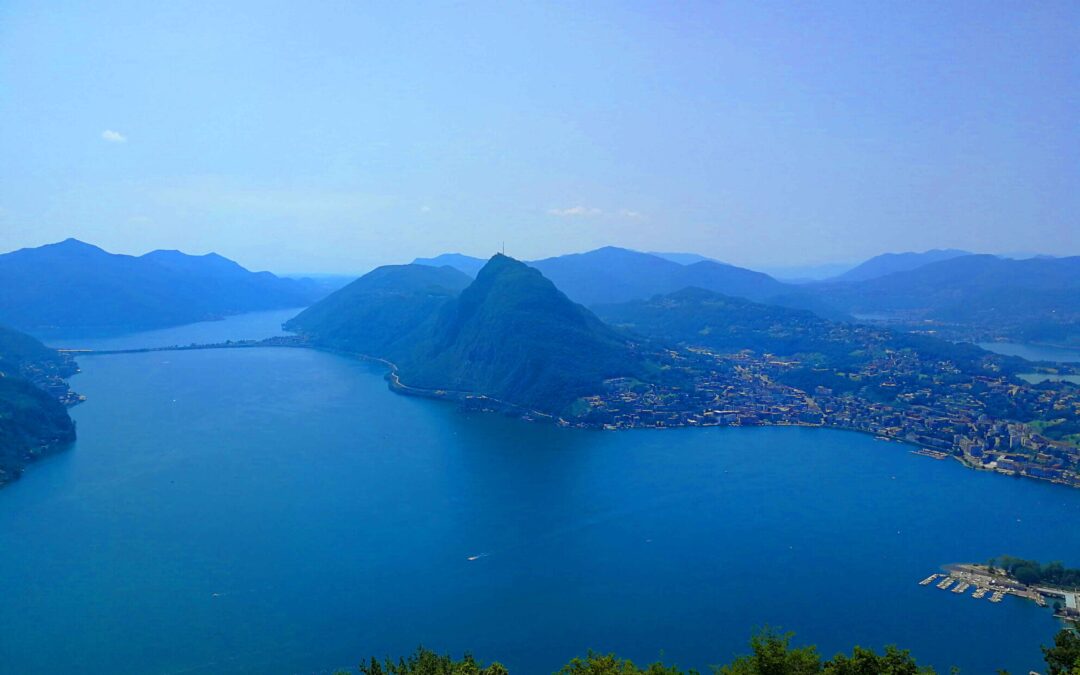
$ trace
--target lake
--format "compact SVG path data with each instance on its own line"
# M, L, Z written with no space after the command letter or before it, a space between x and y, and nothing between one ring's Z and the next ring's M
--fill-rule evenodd
M1009 356L1017 356L1034 361L1048 361L1062 363L1080 363L1080 350L1036 344L1001 342L984 342L977 345L989 351Z
M0 491L1 670L5 672L198 673L328 672L370 656L407 653L420 644L506 663L515 674L548 673L591 648L645 661L659 657L699 669L742 653L755 626L780 626L829 654L857 643L876 647L895 642L943 670L955 663L967 673L1042 669L1040 650L1059 628L1049 611L1009 596L1000 605L916 584L942 564L1008 554L1080 565L1080 491L971 470L911 454L906 446L850 432L785 428L605 432L563 429L480 413L464 414L448 403L393 395L373 365L311 350L279 348L84 356L73 386L89 400L73 409L80 438L72 449L33 466L20 481ZM173 329L175 339L195 343L223 329L219 322ZM245 318L248 338L279 331L279 317ZM112 347L142 345L137 334Z

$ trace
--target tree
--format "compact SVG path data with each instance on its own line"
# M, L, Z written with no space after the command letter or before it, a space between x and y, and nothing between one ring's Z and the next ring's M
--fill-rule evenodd
M781 634L768 627L751 639L752 654L738 658L729 665L714 667L714 675L813 675L822 672L821 659L814 646L792 648L790 644L793 634Z
M850 657L839 654L824 665L823 673L830 675L928 675L934 673L932 668L918 666L909 652L890 645L886 647L884 655L879 655L873 651L857 646Z
M1044 658L1049 668L1048 675L1080 675L1080 635L1070 629L1062 629L1055 637L1053 647L1043 647Z
M455 660L448 655L442 655L421 646L413 655L407 658L402 658L395 662L388 658L381 662L373 657L368 663L360 663L359 670L364 675L508 675L507 668L496 662L486 667L481 666L471 655L467 654L460 660Z
M651 664L644 669L637 666L630 660L620 660L613 654L601 655L590 651L585 658L574 658L559 671L557 675L683 675L683 673L673 666L666 666L659 662ZM692 670L685 675L697 675L697 671Z

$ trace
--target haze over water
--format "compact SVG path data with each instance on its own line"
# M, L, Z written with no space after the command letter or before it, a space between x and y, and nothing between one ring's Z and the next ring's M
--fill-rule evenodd
M967 673L1041 668L1040 644L1049 642L1058 626L1048 611L1011 597L997 605L916 584L943 563L985 560L1001 554L1080 563L1080 540L1066 526L1080 521L1080 493L1062 487L982 473L912 455L905 446L846 432L784 428L606 432L561 429L483 414L463 414L446 404L389 393L378 369L336 356L302 349L243 349L83 357L72 386L89 399L72 411L80 429L76 447L36 465L0 496L0 579L9 579L0 608L0 664L11 672L295 672L349 667L370 654L405 654L419 644L501 660L517 673L546 673L589 648L701 668L742 652L755 625L780 625L829 654L857 643L877 647L894 641L940 669L956 663ZM181 343L270 335L279 329L280 317L267 315L265 325L224 332L224 322L177 329L169 335ZM138 335L109 346L145 346Z

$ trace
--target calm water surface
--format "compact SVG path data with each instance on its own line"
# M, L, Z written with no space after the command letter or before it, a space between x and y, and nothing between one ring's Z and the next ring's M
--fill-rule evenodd
M1010 356L1017 356L1034 361L1049 361L1063 363L1080 363L1080 350L1069 349L1042 345L1020 343L998 342L987 342L977 344L985 350Z
M196 323L150 331L128 333L105 336L69 335L49 335L39 336L47 345L58 348L109 350L150 347L185 346L192 344L214 344L231 340L260 339L288 334L281 329L281 324L300 313L304 308L292 308L249 313L227 317L221 320Z
M89 400L74 409L80 439L72 450L40 463L0 495L0 671L16 673L69 671L115 673L321 672L354 664L369 654L401 654L419 644L501 660L516 673L547 673L589 648L701 667L739 654L755 625L779 625L830 654L853 644L899 643L940 668L957 663L968 673L1041 668L1040 648L1058 628L1048 611L1011 597L998 605L916 584L941 564L1009 554L1080 564L1080 491L973 471L913 455L903 446L852 433L791 428L608 432L565 430L488 415L458 413L451 405L393 395L372 366L313 351L297 349L250 349L85 357L74 385Z

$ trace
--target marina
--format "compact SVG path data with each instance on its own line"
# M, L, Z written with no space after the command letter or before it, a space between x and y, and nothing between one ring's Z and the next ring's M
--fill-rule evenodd
M936 581L936 587L942 590L950 590L954 594L964 595L974 586L971 597L975 599L987 599L993 603L1001 603L1007 594L1035 602L1039 607L1047 607L1053 602L1056 616L1061 619L1076 622L1079 614L1075 607L1080 603L1080 594L1075 590L1065 590L1059 588L1028 586L998 571L993 571L981 565L957 565L947 567L947 573L933 573L917 583L922 586L928 586Z

